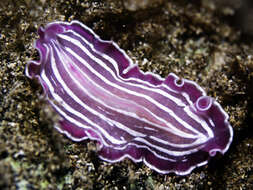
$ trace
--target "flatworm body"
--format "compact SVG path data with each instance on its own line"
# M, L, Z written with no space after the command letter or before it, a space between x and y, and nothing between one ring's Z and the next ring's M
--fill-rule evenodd
M44 29L40 26L38 33L40 37L35 43L35 48L40 52L40 61L29 61L26 70L26 75L31 78L38 78L51 105L62 118L55 127L74 141L81 141L88 138L97 141L99 145L98 155L104 160L111 162L117 162L127 157L136 162L142 161L151 168L160 173L166 173L173 172L179 175L189 174L196 167L206 164L209 158L219 152L223 154L227 151L231 143L233 134L232 128L228 122L228 116L217 102L206 94L196 83L185 79L180 79L174 74L169 74L165 79L151 73L143 73L130 59L123 50L118 47L114 42L101 40L90 28L77 21L69 22L54 22L47 25Z

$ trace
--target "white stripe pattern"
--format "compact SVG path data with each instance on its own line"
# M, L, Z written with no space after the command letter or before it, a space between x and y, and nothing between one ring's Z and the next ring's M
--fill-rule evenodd
M27 65L26 74L30 77L38 77L46 93L49 102L62 118L60 123L56 124L57 129L75 141L79 141L89 138L99 142L99 154L102 159L112 162L119 161L127 157L137 162L142 161L152 168L161 173L174 172L181 175L189 173L193 168L205 164L209 156L213 156L218 151L224 153L228 148L232 140L233 132L228 122L228 116L217 102L206 95L202 88L192 81L181 79L181 83L177 84L178 78L175 74L171 74L165 79L151 73L143 73L115 43L101 40L91 29L77 21L71 23L57 22L47 25L45 29L40 28L40 38L36 42L35 46L39 51L41 58L40 62L32 61ZM219 134L223 137L216 138Z

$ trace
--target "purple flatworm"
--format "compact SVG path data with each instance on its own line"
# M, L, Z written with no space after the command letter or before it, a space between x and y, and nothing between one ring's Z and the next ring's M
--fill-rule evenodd
M207 95L196 83L186 79L182 79L171 73L165 79L152 73L140 71L139 67L130 60L126 53L113 42L100 39L90 28L77 21L69 22L54 22L49 24L44 28L40 27L38 33L40 38L35 43L35 47L40 53L40 61L29 61L26 70L26 75L31 78L35 77L39 79L49 102L62 119L55 126L59 131L75 141L81 141L88 138L97 141L99 145L98 153L101 158L109 162L117 162L127 157L136 162L142 161L151 168L160 173L166 173L173 172L179 175L189 174L196 167L206 164L208 160L218 152L224 154L228 149L232 141L233 131L228 121L228 116L217 101Z

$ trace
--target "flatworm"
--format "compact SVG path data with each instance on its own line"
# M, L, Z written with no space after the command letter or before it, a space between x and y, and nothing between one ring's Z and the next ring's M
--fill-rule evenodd
M162 174L173 172L179 175L187 175L195 168L203 165L218 152L224 154L228 149L232 141L233 131L228 121L228 116L219 104L212 98L206 95L203 89L194 82L185 79L181 79L171 72L165 79L150 72L143 73L137 65L132 62L125 52L113 42L100 39L90 28L77 21L69 22L54 22L49 24L44 28L40 27L38 33L40 38L35 43L35 47L40 53L40 61L30 61L26 68L26 75L31 78L35 77L40 81L48 101L62 118L55 126L59 131L75 141L81 141L88 138L97 141L99 146L98 152L101 159L111 162L117 162L127 157L136 162L143 161L146 165Z

